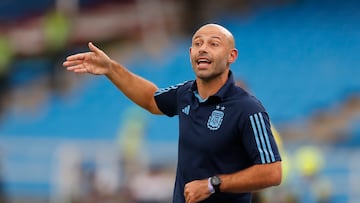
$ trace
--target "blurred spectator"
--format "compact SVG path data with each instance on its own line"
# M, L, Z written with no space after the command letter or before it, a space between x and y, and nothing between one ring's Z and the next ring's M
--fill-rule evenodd
M131 106L123 114L126 119L122 123L119 130L118 135L119 148L122 165L122 173L123 180L120 181L127 183L128 182L127 178L135 176L143 168L144 164L147 160L146 153L144 145L146 132L147 122L147 116L144 111L135 106Z
M157 164L152 164L149 169L135 176L130 184L131 193L132 192L137 203L168 203L172 201L173 184L174 174L170 174L165 171L165 167L161 165Z
M66 15L60 11L56 10L51 10L44 15L43 20L42 28L44 33L45 47L45 55L50 61L50 65L48 69L48 84L51 89L57 92L62 91L66 86L66 82L63 82L63 77L64 71L61 71L61 62L65 56L65 50L68 45L68 41L70 36L70 31L71 25L70 21Z
M298 170L300 178L294 183L295 185L294 192L297 198L299 203L327 203L331 202L331 193L332 187L330 181L323 177L321 177L320 173L324 165L324 158L322 152L314 146L309 146L305 145L296 150L295 155L296 166Z
M2 110L6 102L7 97L9 92L9 77L10 65L14 54L11 48L11 45L5 36L0 36L0 115L1 117Z
M51 203L55 203L72 202L73 199L77 199L79 195L80 191L80 186L81 178L80 176L81 170L80 170L82 162L82 155L80 150L75 144L65 144L61 144L58 148L56 152L56 162L58 165L54 171L53 180L54 188Z
M92 160L86 160L88 161L84 161L80 168L80 192L79 197L75 198L75 202L82 203L94 203L98 202L99 196L100 195L97 187L96 178L96 174L97 170L96 165Z
M70 23L69 19L65 16L65 14L59 11L55 10L51 11L50 11L44 16L43 23L43 27L45 35L45 42L47 47L47 51L51 53L55 53L60 52L66 48L70 32Z

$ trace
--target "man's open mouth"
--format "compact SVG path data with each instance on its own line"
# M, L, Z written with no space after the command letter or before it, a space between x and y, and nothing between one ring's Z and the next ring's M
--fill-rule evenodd
M198 65L203 64L209 64L212 62L210 60L206 59L198 59L197 62Z

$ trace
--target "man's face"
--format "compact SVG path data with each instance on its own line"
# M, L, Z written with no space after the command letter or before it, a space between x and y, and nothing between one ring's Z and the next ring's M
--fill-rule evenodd
M237 55L237 51L233 46L232 36L227 35L225 31L216 26L204 26L197 31L194 35L192 41L192 45L190 48L190 57L193 69L197 77L203 80L208 81L224 73L229 68L229 64L235 61Z

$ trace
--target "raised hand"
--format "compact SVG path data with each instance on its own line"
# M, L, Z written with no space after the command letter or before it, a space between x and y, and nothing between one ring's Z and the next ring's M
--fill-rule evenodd
M98 75L104 75L108 73L110 68L111 68L111 63L112 61L105 53L90 42L89 41L88 46L91 51L91 52L80 53L78 54L72 55L66 58L66 60L63 64L63 66L67 67L67 70L70 71L77 73L88 73Z

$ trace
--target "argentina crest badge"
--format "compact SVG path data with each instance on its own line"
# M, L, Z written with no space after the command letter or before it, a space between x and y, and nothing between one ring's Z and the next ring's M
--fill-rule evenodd
M217 106L216 105L216 109L212 111L211 115L210 115L207 123L207 127L211 130L218 130L220 127L223 120L224 114L223 109L224 111L225 107Z

